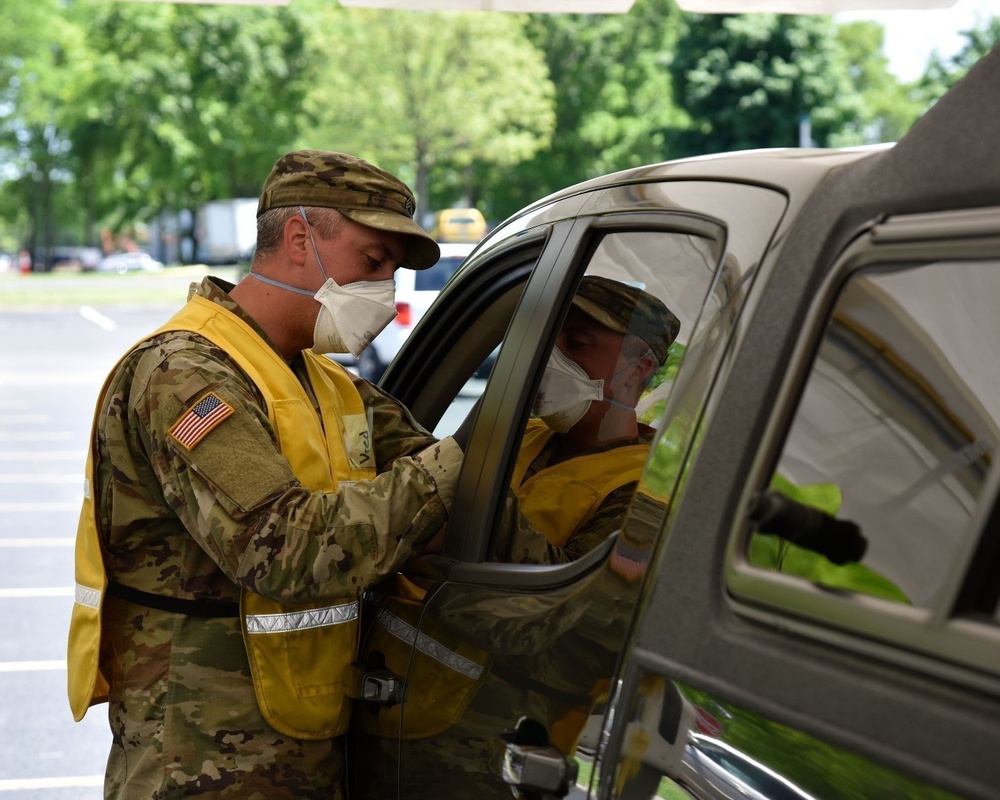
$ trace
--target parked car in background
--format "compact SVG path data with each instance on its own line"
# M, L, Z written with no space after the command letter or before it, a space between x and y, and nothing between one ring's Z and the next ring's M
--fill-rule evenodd
M400 269L395 272L397 317L383 330L356 361L350 354L337 354L332 357L339 363L351 367L368 380L377 381L382 375L386 366L395 356L402 345L443 287L474 248L475 243L455 243L439 242L441 257L435 265L425 270Z
M157 271L163 269L164 265L145 252L123 252L107 256L99 260L96 265L96 271L107 272L115 272L122 274L131 271Z
M196 216L197 249L196 257L200 262L211 265L227 265L250 262L256 243L256 217L258 197L219 200L208 202L199 209Z
M452 208L439 211L434 216L434 221L429 233L440 242L457 242L474 243L479 241L487 232L487 224L481 212L474 208Z
M366 596L362 687L350 739L354 797L400 799L454 797L730 798L992 800L1000 787L1000 317L1000 165L992 133L1000 129L1000 50L995 50L963 77L896 145L842 150L798 149L736 153L644 166L597 178L542 199L490 232L447 283L380 381L438 436L454 431L472 404L466 386L484 359L498 352L473 425L440 554L417 556L393 585ZM510 536L508 493L521 453L540 380L577 289L586 277L611 279L654 295L681 320L674 374L668 368L646 389L636 411L656 431L627 512L605 543L569 563L524 563ZM552 494L536 534L547 537L594 496L582 473L567 475L565 495ZM598 465L612 456L610 449L587 455Z

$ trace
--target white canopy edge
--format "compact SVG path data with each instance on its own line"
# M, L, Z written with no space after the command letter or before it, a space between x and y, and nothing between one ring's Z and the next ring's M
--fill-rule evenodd
M702 13L774 13L797 14L832 14L851 11L890 10L914 10L952 7L957 0L678 0L679 7L684 11ZM567 13L612 14L628 13L635 0L341 0L341 5L350 7L389 8L407 10L469 10L533 13Z
M957 0L678 0L678 5L683 11L699 13L770 13L827 15L851 11L894 10L915 10L953 7Z

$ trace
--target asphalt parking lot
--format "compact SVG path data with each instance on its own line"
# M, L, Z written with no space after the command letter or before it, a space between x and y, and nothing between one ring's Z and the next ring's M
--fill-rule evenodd
M73 597L73 544L82 491L82 478L94 402L105 374L126 347L165 319L184 299L188 283L204 273L204 268L174 270L151 276L41 275L0 274L0 605L4 634L0 641L0 749L6 755L0 767L0 799L97 800L100 796L110 739L105 706L95 707L79 725L73 721L66 698L66 638Z

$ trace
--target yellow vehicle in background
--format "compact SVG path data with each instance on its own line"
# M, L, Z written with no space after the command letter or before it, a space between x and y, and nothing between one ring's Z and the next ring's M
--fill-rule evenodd
M439 242L478 242L487 233L487 224L481 212L474 208L452 208L441 210L435 214L430 234Z

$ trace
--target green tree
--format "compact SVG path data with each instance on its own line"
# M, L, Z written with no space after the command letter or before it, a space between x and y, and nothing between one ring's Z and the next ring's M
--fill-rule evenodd
M694 119L694 127L678 139L678 147L686 154L699 154L752 148L799 145L800 120L809 119L812 141L823 146L850 121L861 117L862 109L852 86L844 53L837 40L834 24L829 17L763 14L743 15L710 15L688 14L671 69L675 83L677 100Z
M35 41L0 62L8 74L7 91L0 100L0 146L8 156L7 187L20 196L33 229L48 244L66 235L57 232L55 220L79 227L75 239L97 244L97 227L107 225L122 231L165 210L195 209L210 199L257 194L264 176L277 157L291 145L302 124L300 111L304 94L305 40L296 14L289 9L121 3L104 0L39 0Z
M392 12L320 7L315 10L312 46L326 58L327 66L314 79L307 109L317 124L300 138L301 146L320 146L354 153L396 173L413 185L417 196L417 218L426 223L432 202L448 205L475 199L475 187L469 185L472 164L488 164L508 171L548 144L553 129L552 88L542 56L526 39L521 16L475 12Z
M923 74L913 87L911 95L915 102L925 107L932 105L978 61L1000 41L1000 16L979 21L973 28L962 32L966 41L955 55L945 58L934 51Z
M0 77L3 81L0 91L0 157L3 161L3 203L10 207L11 215L5 215L5 238L29 249L43 260L36 267L51 259L52 248L75 213L71 196L73 175L66 167L66 155L72 147L60 122L60 105L66 94L64 77L72 48L81 35L70 19L64 16L55 0L14 0L5 9L5 26L0 36Z
M65 119L81 179L81 188L103 200L98 216L112 215L122 221L151 216L164 209L194 209L208 200L256 194L275 159L290 146L300 127L298 111L306 89L300 75L306 64L305 42L297 16L288 9L87 2L86 8L89 60L79 71L77 97Z
M556 129L550 146L519 167L517 181L504 173L485 166L477 168L491 189L483 205L493 219L505 217L529 202L571 184L608 172L670 158L672 130L688 125L685 113L674 104L669 68L681 18L673 0L639 0L627 15L583 15L539 14L530 16L528 30L532 41L545 56L555 89Z
M860 20L837 26L837 38L844 51L853 88L860 102L859 116L852 120L846 120L843 130L830 134L830 144L843 146L879 142L895 141L902 136L925 109L925 105L914 98L906 85L902 83L889 71L887 58L884 52L884 28L874 21Z

